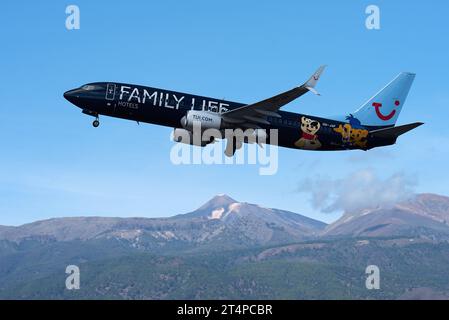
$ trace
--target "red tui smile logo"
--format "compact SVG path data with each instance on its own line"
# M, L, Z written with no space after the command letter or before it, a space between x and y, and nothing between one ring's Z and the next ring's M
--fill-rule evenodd
M380 103L375 102L371 105L374 106L376 113L379 119L385 121L389 120L395 116L396 110L392 110L388 115L385 115L381 113L380 109L382 106L382 104ZM400 105L400 101L398 100L395 101L395 106L399 106Z

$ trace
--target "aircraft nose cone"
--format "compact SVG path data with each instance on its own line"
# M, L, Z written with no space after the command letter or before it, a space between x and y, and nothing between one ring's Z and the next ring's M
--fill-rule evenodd
M63 95L65 99L72 103L76 103L75 102L78 97L74 92L76 90L68 90L70 91L66 91Z

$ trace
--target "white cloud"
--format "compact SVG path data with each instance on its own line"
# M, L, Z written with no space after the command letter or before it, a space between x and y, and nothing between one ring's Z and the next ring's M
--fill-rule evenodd
M385 179L380 178L371 168L357 171L342 179L333 179L320 177L316 178L309 178L303 181L299 187L299 192L310 194L313 207L327 213L341 211L350 213L365 209L370 209L382 206L388 206L411 197L416 184L413 178L408 177L402 173L397 173Z

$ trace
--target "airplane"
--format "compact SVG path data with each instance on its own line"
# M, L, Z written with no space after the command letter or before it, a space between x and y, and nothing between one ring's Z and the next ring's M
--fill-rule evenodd
M396 123L415 77L414 73L402 72L354 112L329 119L279 110L285 105L295 100L309 91L319 96L316 86L326 66L321 66L305 83L292 89L258 102L246 104L144 86L113 82L101 82L89 83L64 93L64 98L81 109L83 113L94 117L93 126L98 128L100 115L108 116L174 128L174 141L203 147L214 142L214 138L205 141L192 139L195 124L200 124L201 130L215 129L223 133L228 129L251 130L254 140L236 137L221 136L228 141L225 151L226 156L231 157L244 143L259 142L266 144L272 143L268 131L276 128L278 133L276 144L283 147L296 149L322 151L355 150L366 150L395 144L399 136L423 124L419 122L396 126ZM184 135L191 139L179 139Z

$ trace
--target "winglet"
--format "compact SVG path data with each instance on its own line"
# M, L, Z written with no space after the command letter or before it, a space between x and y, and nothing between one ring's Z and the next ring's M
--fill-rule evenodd
M315 87L321 75L325 69L327 65L323 65L318 68L318 69L309 79L303 86L307 89L313 93L317 95L321 95L316 91Z

